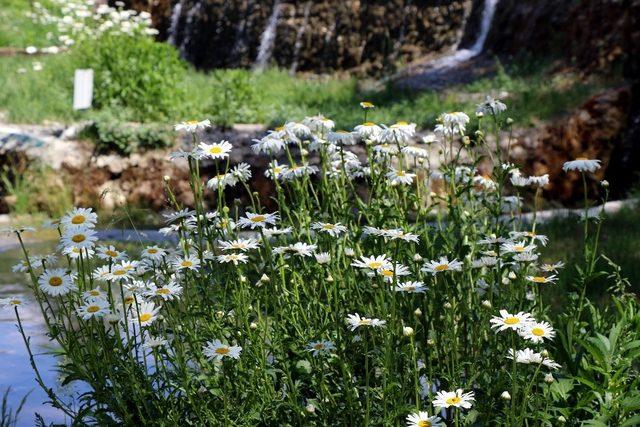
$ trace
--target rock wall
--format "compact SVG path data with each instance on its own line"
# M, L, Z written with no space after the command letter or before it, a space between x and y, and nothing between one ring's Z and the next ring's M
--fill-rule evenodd
M150 11L161 38L172 41L181 51L184 57L200 68L252 66L258 56L262 36L276 5L280 8L275 29L275 41L270 62L286 69L321 72L346 69L371 73L380 73L398 63L411 61L426 54L441 51L459 42L472 0L330 0L324 1L302 0L296 1L264 0L129 0L128 5L138 9Z

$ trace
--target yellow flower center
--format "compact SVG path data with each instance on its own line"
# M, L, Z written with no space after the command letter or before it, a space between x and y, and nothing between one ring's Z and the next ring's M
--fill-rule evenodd
M152 314L150 313L143 313L139 315L139 318L140 322L145 322L149 321L152 317Z
M367 122L363 123L363 126L367 126L370 127L375 126L375 123L371 122Z
M126 298L125 296L124 302L127 306L128 305L134 302L135 298L132 296L127 296Z
M582 160L580 161L588 160L588 158L586 157L578 157L574 160Z
M212 154L218 154L222 153L223 150L222 149L220 146L214 146L210 148L209 152Z
M216 349L215 352L216 353L220 355L225 355L229 353L230 351L231 350L227 347L220 347Z
M393 275L393 271L388 269L384 269L379 272L384 276L388 277L392 277Z
M408 122L404 121L399 121L395 124L398 126L404 126L408 125Z
M517 245L513 247L514 251L519 252L523 252L525 248L523 248L525 247L521 245Z
M419 420L417 424L418 427L431 427L432 425L430 421L426 420Z
M96 305L92 305L87 307L87 312L90 313L94 313L100 310L100 307Z
M273 170L274 174L280 174L282 171L282 167L274 167Z
M83 234L77 234L73 236L72 236L71 240L76 243L80 243L86 240L86 236Z
M51 277L49 280L49 285L52 286L56 287L62 285L63 281L61 277L60 277L54 276L56 277Z
M147 250L147 253L150 254L155 254L159 251L157 249L151 248Z
M441 264L435 267L435 271L442 272L440 271L445 271L449 269L449 265L447 264Z
M257 223L264 222L266 218L264 215L256 215L250 219L252 222Z
M118 256L118 252L110 250L105 251L105 254L110 257L116 257Z
M118 276L124 275L126 274L126 270L122 269L114 270L112 274Z
M191 261L185 260L181 262L181 266L184 267L190 267L194 264Z
M188 120L190 121L186 121L185 124L190 125L190 126L197 125L199 122L196 120Z
M98 296L100 295L100 291L96 290L91 290L90 292L89 290L89 295L94 296Z
M514 325L520 323L520 319L516 317L509 317L504 320L504 322L505 324L510 325Z
M320 343L318 343L313 346L313 348L316 350L322 350L324 348L324 344Z
M370 102L366 101L364 101L360 103L361 107L366 109L367 108L373 108L374 106L374 104Z
M452 396L454 397L447 398L445 402L450 405L456 405L460 403L462 399L461 398L457 396Z
M21 301L17 299L13 299L9 301L11 305L18 305L22 304L22 301Z
M541 337L545 335L545 331L541 328L537 327L531 329L531 333L536 336Z
M328 230L332 230L336 227L332 224L324 224L323 227L323 229Z
M361 325L366 326L371 325L372 321L369 319L361 319L359 323Z
M84 215L77 215L73 217L72 216L71 223L75 225L76 225L84 223L86 219Z
M161 288L156 291L156 294L162 295L166 295L171 293L171 291L169 289L165 288Z
M373 269L377 269L381 267L382 267L383 264L381 262L377 261L373 261L369 263L369 267Z
M536 283L546 283L546 278L541 276L533 276L531 280Z
M403 171L399 171L395 174L399 177L402 177L406 175L407 174Z

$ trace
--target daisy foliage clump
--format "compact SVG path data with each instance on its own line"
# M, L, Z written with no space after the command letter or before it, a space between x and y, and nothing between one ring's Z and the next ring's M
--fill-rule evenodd
M631 419L632 395L623 394L638 387L638 362L620 363L637 348L638 303L625 292L619 275L610 274L616 308L594 307L584 291L597 272L599 219L585 217L584 254L578 283L563 283L561 259L541 259L547 237L519 217L525 194L537 200L549 177L526 178L509 160L509 151L486 141L484 132L510 125L502 103L490 98L479 107L474 123L464 111L442 114L432 135L419 137L415 124L402 121L389 125L367 122L366 113L374 105L363 102L364 122L351 131L337 131L332 120L318 115L274 129L252 145L256 156L263 156L267 172L254 170L246 163L230 164L234 141L200 142L199 135L211 124L207 119L178 123L174 130L192 135L191 149L171 154L172 161L188 163L194 205L178 204L169 178L164 180L167 204L165 242L124 250L111 242L99 242L96 213L87 208L76 208L55 223L61 236L57 255L35 256L23 246L26 258L13 271L30 276L33 298L4 298L0 308L14 312L28 347L20 316L24 305L40 308L51 338L64 358L59 367L63 382L81 381L86 392L75 407L42 382L52 404L80 424L241 425L555 425L600 417L600 423L620 424ZM275 206L265 207L249 186L251 177L260 172L273 182ZM585 181L600 164L594 160L571 160L563 173L580 173ZM247 206L225 202L227 187L246 193ZM563 301L548 301L545 291L560 286L573 290ZM211 180L200 175L199 162L214 163L217 176ZM20 237L24 230L8 230Z

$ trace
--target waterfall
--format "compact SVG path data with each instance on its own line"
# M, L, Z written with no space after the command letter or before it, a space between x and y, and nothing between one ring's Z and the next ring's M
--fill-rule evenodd
M308 26L308 24L311 6L311 2L312 1L308 0L305 5L303 15L303 20L302 24L299 28L296 37L292 61L289 73L292 75L296 72L299 60L299 54L303 44L303 36Z
M437 59L429 64L429 68L434 69L443 69L450 68L460 63L468 60L480 54L482 51L488 35L495 12L498 0L484 0L484 6L482 14L482 19L478 36L470 48L462 49L457 48L450 54Z
M191 7L187 13L184 28L184 33L179 48L181 55L184 59L188 59L188 48L193 35L197 31L193 24L195 18L201 7L201 3L200 0L196 0L195 4L191 6Z
M179 2L174 5L171 16L170 22L170 26L168 30L168 43L172 44L172 45L176 46L176 40L179 27L179 23L182 11L183 5L184 0L179 0Z
M276 36L276 31L281 8L280 0L275 0L272 12L264 31L261 36L258 54L254 65L254 69L259 70L264 70L268 64L271 58Z

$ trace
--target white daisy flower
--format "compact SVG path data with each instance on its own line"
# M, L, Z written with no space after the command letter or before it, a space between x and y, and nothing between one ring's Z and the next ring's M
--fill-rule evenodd
M359 327L368 327L366 326L375 327L383 327L386 325L386 321L375 318L368 318L362 317L357 313L348 315L346 320L351 331L355 330Z
M517 331L519 329L532 322L533 320L531 314L523 312L519 312L516 314L511 314L507 312L508 311L503 309L499 311L500 316L494 316L490 319L490 323L492 324L491 328L497 328L497 332L502 331L509 329Z
M109 246L97 246L96 250L98 258L106 260L117 261L126 258L126 252L117 250L113 245Z
M240 181L243 182L247 182L251 178L252 174L251 169L249 164L243 162L237 165L231 169L230 174Z
M234 265L238 265L239 263L243 263L243 264L248 262L248 256L242 253L234 253L230 254L225 254L217 256L216 259L221 263L233 263Z
M509 233L512 239L526 238L530 238L534 241L538 241L544 246L546 246L549 240L547 236L538 234L533 231L512 231Z
M78 227L93 228L97 221L97 214L92 211L92 208L81 208L75 207L61 218L60 223L65 227Z
M526 324L518 330L519 335L528 340L534 343L542 343L545 339L552 340L555 336L555 332L552 327L549 323L544 321L538 322L533 321Z
M395 279L397 277L410 275L411 273L408 267L398 263L394 264L391 263L381 268L376 270L377 274L383 276L384 280L388 282L393 282Z
M357 135L362 139L370 139L377 140L382 132L382 128L376 124L372 122L365 122L365 123L355 126L354 130Z
M145 293L146 297L161 297L164 301L178 299L182 293L183 288L174 282L171 282L167 284L159 287L155 284L151 285Z
M424 293L427 289L424 283L420 281L409 281L407 282L399 283L395 286L394 290L397 292L410 293Z
M95 317L101 317L105 315L110 312L108 300L100 298L96 298L86 302L85 304L77 308L78 316L84 320L88 320Z
M15 296L11 297L5 298L0 299L0 308L4 309L5 308L13 308L25 305L25 300L19 297Z
M269 225L274 225L278 219L278 213L267 213L261 214L246 212L245 217L240 218L238 221L238 225L243 228L249 228L254 229L257 227L263 228Z
M143 342L143 347L148 349L152 349L165 346L168 342L166 339L158 336L145 335L145 338Z
M311 228L318 231L328 233L331 237L336 237L343 233L347 231L347 227L339 223L335 223L315 222L311 224Z
M182 258L178 257L173 260L173 266L178 270L188 270L197 271L200 266L200 262L199 258L194 255L192 255Z
M342 131L330 132L327 135L327 140L333 144L340 145L355 145L356 141L354 133L349 132L340 130Z
M354 261L351 265L352 266L359 268L369 269L374 270L378 270L390 264L390 260L388 259L386 255L381 255L377 256L370 256L372 257L361 256L359 260Z
M74 247L80 250L92 248L97 240L97 236L95 231L84 226L70 226L65 228L61 238L61 245L65 248Z
M147 301L141 301L135 308L130 322L137 324L141 326L148 326L157 320L159 311L161 307L160 306L156 307L155 303Z
M101 299L106 299L107 297L106 293L102 291L99 287L97 287L84 292L83 291L82 297L85 301L89 301L96 298Z
M526 280L527 280L534 283L539 284L556 283L554 282L558 279L556 275L552 275L548 276L526 276Z
M507 242L500 246L501 251L505 253L520 253L533 252L536 248L536 244L531 244L527 245L525 241L519 242Z
M549 174L545 174L541 176L530 176L528 179L530 185L541 188L549 184Z
M308 127L311 131L323 134L333 129L335 125L333 121L321 115L306 117L302 123Z
M389 181L391 185L412 185L413 181L417 174L407 172L407 171L400 169L392 169L385 175Z
M222 251L239 250L243 252L258 248L260 244L256 239L248 238L246 239L240 239L228 241L220 241L219 246Z
M273 155L277 154L284 149L286 145L284 141L280 138L279 138L274 135L270 134L260 139L254 139L255 144L251 146L252 150L257 154L264 153L264 154Z
M268 178L276 180L280 179L286 175L288 171L288 165L281 165L275 160L270 163L264 174Z
M224 358L227 357L235 359L239 359L243 347L237 346L231 346L222 342L218 338L213 341L207 342L203 349L203 354L210 360L216 361L220 361Z
M406 419L407 423L407 427L444 427L445 425L440 417L436 416L430 416L428 412L424 411L419 411L419 412L408 415Z
M309 343L306 348L307 351L311 352L314 357L317 357L318 355L331 353L330 352L335 349L335 345L330 341L313 341Z
M547 272L555 272L559 269L560 269L564 267L564 263L562 262L556 262L558 263L550 264L544 264L540 267L542 271Z
M432 403L434 407L440 408L459 407L466 409L471 408L472 404L475 400L473 391L465 393L464 394L463 389L458 389L455 391L441 391L437 392L436 396Z
M67 246L62 249L63 255L67 256L72 259L78 259L81 255L85 260L92 258L95 253L93 249L84 248L80 248L75 246Z
M314 256L318 264L327 264L331 261L331 257L329 253L327 252L321 252L319 253L315 253Z
M74 282L74 277L65 270L61 268L51 269L44 272L38 279L39 288L48 295L53 296L60 296L68 294L71 290L76 290L77 286Z
M387 230L382 230L382 235L393 240L403 240L408 242L412 242L419 243L419 236L415 234L408 233L401 229L389 229Z
M601 161L596 159L589 159L585 157L579 157L574 160L565 162L562 169L566 172L570 171L589 172L595 172L596 170L601 168Z
M179 123L174 126L174 130L177 131L195 132L198 130L202 130L207 128L211 126L211 121L207 119L202 121L192 120L187 121Z
M217 143L208 144L204 142L200 142L198 147L201 151L203 157L206 157L214 159L220 159L227 158L232 149L232 145L226 140L222 140L221 142Z
M551 359L543 357L541 353L536 352L529 348L524 348L526 349L514 351L514 349L510 349L506 357L511 360L515 359L517 363L528 364L542 364L547 367L553 369L558 369L561 365L555 362Z
M166 250L158 246L154 245L155 246L149 246L144 249L141 254L142 258L154 261L161 261L167 254Z
M232 187L237 184L238 180L233 174L229 173L220 174L212 178L207 181L207 187L213 190L222 190L228 187Z
M436 274L447 271L461 271L463 263L455 259L449 261L447 257L440 257L440 260L433 260L428 262L422 267L421 271L426 273L430 273L435 276Z

